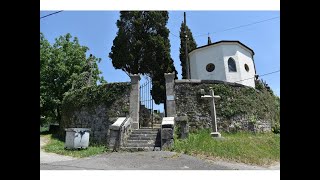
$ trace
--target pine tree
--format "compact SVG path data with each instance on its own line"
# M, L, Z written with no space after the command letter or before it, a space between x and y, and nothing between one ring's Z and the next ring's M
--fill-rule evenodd
M170 51L169 30L166 26L169 18L167 11L120 11L120 18L117 22L118 31L113 43L109 57L111 58L113 66L117 69L121 69L127 73L135 74L139 73L151 77L153 86L152 96L156 104L163 103L165 100L165 84L164 73L171 72L176 72L173 62L170 55Z

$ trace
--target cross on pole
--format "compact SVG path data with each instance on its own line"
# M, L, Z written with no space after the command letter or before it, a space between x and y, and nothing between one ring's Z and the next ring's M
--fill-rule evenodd
M212 87L208 88L211 90L209 90L210 95L205 95L200 97L204 99L209 99L210 104L211 108L209 109L211 109L212 129L213 132L211 133L212 137L221 137L221 134L218 132L217 127L216 113L215 106L215 99L219 99L221 98L220 96L216 96L215 97L214 92Z

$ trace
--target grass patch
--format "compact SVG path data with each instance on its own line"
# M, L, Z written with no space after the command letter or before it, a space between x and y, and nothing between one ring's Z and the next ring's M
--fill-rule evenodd
M210 158L216 158L233 161L240 162L248 164L263 165L269 165L280 160L280 136L276 134L272 133L258 133L256 134L248 132L226 133L222 133L222 136L226 139L222 140L216 140L212 138L210 134L210 130L204 129L206 130L201 130L196 133L191 133L188 138L183 140L179 139L175 139L174 146L172 150L174 151L191 155L202 155L206 156Z
M74 150L68 150L64 149L64 142L59 140L56 138L52 136L52 134L42 136L49 139L49 142L42 148L47 152L54 153L63 155L75 157L80 158L87 157L100 154L108 151L108 149L106 146L96 145L88 145L90 146L86 149Z
M45 133L49 131L49 126L47 125L45 126L40 126L40 133Z

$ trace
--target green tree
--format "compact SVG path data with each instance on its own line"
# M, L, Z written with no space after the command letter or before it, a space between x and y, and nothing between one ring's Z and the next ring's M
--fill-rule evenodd
M182 68L182 79L186 79L186 64L185 47L185 42L186 40L184 31L185 29L184 23L182 21L180 29L180 54L179 56L181 64L180 64ZM191 30L186 26L187 41L187 45L188 53L197 48L197 45L193 37Z
M152 95L157 104L165 102L165 84L164 73L171 72L176 72L173 61L170 56L170 42L168 38L169 34L169 30L166 26L169 17L167 11L120 11L120 18L117 22L118 31L113 43L109 57L111 58L113 66L117 69L121 69L127 73L135 74L139 73L151 77L153 86Z
M41 123L46 122L60 122L61 116L61 103L66 92L71 91L72 89L80 88L84 86L95 85L98 80L102 81L102 78L98 76L101 74L96 63L101 61L101 59L91 55L87 59L86 53L89 49L88 47L80 45L77 37L72 38L72 37L69 33L64 36L55 39L55 43L51 45L41 32L40 35L40 113Z

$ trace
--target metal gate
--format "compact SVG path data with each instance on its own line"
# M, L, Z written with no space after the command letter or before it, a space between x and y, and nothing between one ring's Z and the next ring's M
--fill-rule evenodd
M152 95L151 94L152 86L152 82L150 77L146 77L146 82L141 85L140 86L140 101L139 122L140 127L146 127L153 128L154 120L153 101Z

